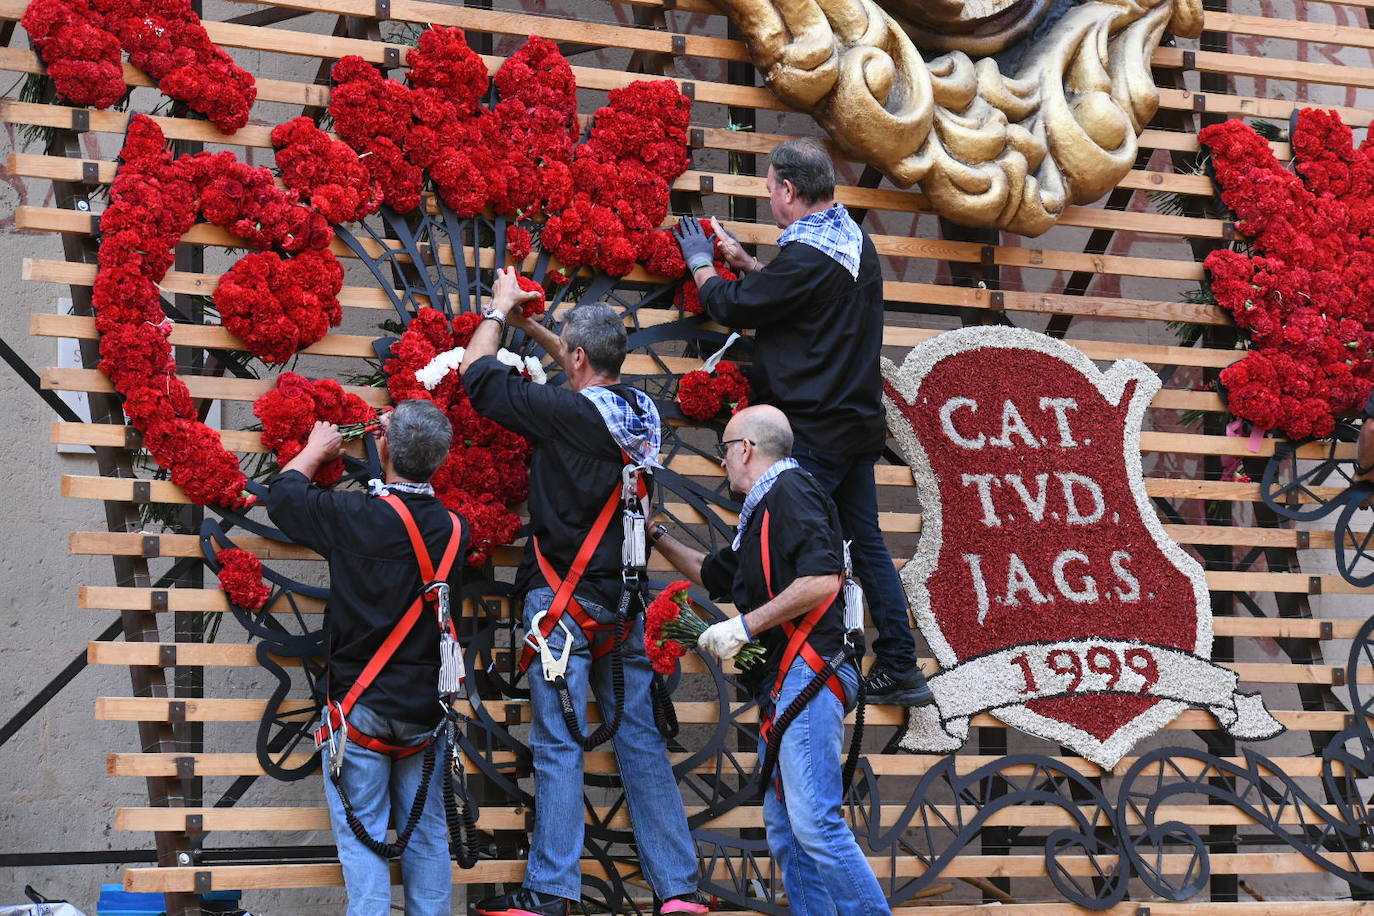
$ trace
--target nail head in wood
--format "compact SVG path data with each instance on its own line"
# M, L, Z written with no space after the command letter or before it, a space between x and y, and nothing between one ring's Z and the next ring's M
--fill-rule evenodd
M169 596L167 590L153 590L150 594L150 609L154 612L166 612L169 607Z
M168 707L168 721L175 723L182 723L186 722L187 705L185 701L178 701L174 700L169 702Z
M88 185L94 185L99 183L99 163L92 161L83 161L82 166L82 182Z
M1320 576L1310 576L1308 586L1308 595L1320 595L1322 592L1322 581Z
M195 875L194 882L195 886L194 888L196 893L207 893L212 891L212 873L208 871L198 871Z
M177 663L177 646L174 644L162 644L159 648L159 665L162 667L176 667Z
M671 50L673 55L680 56L686 54L686 39L684 35L678 34L674 34L671 38Z
M73 109L71 117L71 130L78 133L88 132L90 129L90 123L89 110L82 108L80 109Z
M151 481L147 480L136 480L132 482L131 501L136 504L141 504L145 505L151 502Z
M399 67L401 62L400 53L400 49L395 47L387 47L384 51L383 55L384 59L384 66L388 69Z
M160 536L156 535L144 535L141 539L141 555L146 558L155 558L161 556L160 547Z
M190 756L181 756L175 758L174 763L175 764L177 777L181 779L188 779L195 776L195 758Z

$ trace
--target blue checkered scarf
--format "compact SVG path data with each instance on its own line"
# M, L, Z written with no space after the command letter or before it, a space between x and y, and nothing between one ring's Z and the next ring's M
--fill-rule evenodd
M851 218L843 205L836 203L828 209L805 216L787 227L778 240L779 247L795 242L801 242L817 249L844 266L857 281L862 248L862 233L857 223Z
M613 439L632 459L650 467L661 467L659 456L662 435L660 414L652 398L638 389L630 388L643 416L638 415L619 394L601 386L590 386L580 391L596 407Z
M780 474L787 470L801 467L796 461L789 457L777 461L764 472L750 489L740 513L737 529L731 548L737 551L740 547L743 534L755 509L767 494Z

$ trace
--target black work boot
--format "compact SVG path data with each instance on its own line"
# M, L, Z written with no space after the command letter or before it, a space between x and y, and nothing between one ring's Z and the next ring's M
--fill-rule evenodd
M934 703L934 698L923 674L917 667L901 672L876 662L865 680L866 699L868 703L918 707Z
M565 898L533 891L522 887L516 891L482 900L474 905L472 909L477 916L569 916L571 901Z

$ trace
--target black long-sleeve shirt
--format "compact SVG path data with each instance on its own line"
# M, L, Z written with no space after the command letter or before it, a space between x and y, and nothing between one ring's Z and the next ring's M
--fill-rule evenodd
M751 402L775 405L787 415L798 443L821 452L851 455L878 453L885 443L886 428L881 396L880 354L883 330L883 291L880 264L872 240L864 232L858 279L829 255L801 241L788 243L768 265L731 282L715 276L700 287L700 301L713 320L732 328L756 329L753 367L750 372Z
M333 492L315 486L299 471L286 471L272 480L265 506L271 519L287 536L321 554L329 563L331 589L324 618L330 646L328 692L331 699L340 702L417 596L423 582L412 545L400 516L380 500L358 490ZM439 633L436 615L426 609L398 650L358 701L383 717L426 726L436 725L441 715L438 697ZM433 496L396 492L414 517L436 567L453 530L446 508ZM468 534L466 524L460 526L462 541L449 578L454 613L458 613Z

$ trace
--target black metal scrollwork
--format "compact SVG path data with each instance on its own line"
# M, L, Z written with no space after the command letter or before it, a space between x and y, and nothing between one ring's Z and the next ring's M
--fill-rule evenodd
M1211 868L1207 844L1197 828L1169 817L1170 803L1192 797L1232 806L1255 820L1246 842L1290 847L1355 888L1374 892L1354 855L1368 847L1374 825L1356 781L1374 775L1374 739L1367 724L1374 698L1363 696L1359 675L1374 665L1373 620L1358 632L1348 666L1353 724L1330 743L1322 759L1322 800L1311 795L1273 761L1248 749L1239 763L1187 748L1163 748L1145 753L1120 780L1114 802L1101 783L1063 760L1036 754L1007 755L968 771L954 755L934 759L917 774L885 775L864 759L845 795L850 821L894 907L934 889L956 858L969 852L1002 811L1037 808L1039 826L1010 829L1013 846L1042 851L1048 880L1065 901L1100 910L1126 899L1132 878L1154 895L1181 901L1205 890ZM703 889L742 909L785 914L777 871L758 832L719 826L725 814L756 801L757 709L734 679L709 662L704 675L691 674L693 697L715 705L717 714L709 724L687 724L669 744L706 876ZM534 805L528 782L532 758L522 736L528 694L516 677L519 637L510 587L478 572L464 589L464 634L470 708L460 743L488 788L483 807ZM338 230L390 297L404 323L424 301L474 310L490 289L492 269L478 267L482 248L494 248L496 264L504 263L504 220L460 220L444 207L426 218L384 212L380 226ZM278 682L258 734L258 754L270 775L296 780L310 773L317 760L300 765L298 747L308 738L325 645L317 620L301 613L298 599L328 594L268 570L274 593L263 613L234 610ZM700 353L720 345L723 336L704 331L698 318L663 319L674 289L596 277L561 288L553 303L604 300L617 304L631 320L631 350L655 358L659 371L627 377L656 398L666 419L681 418L672 401L676 380L662 356ZM586 857L599 863L602 875L584 878L585 897L607 912L641 913L629 884L640 876L630 831L615 817L625 806L618 774L587 773L588 810L596 813L586 832ZM657 475L658 500L685 523L710 522L691 529L703 550L718 547L731 531L713 509L737 507L722 482L704 483L673 471L676 458L711 454L691 431L671 423L665 430L666 468ZM1300 520L1342 509L1344 520L1374 489L1353 487L1334 500L1314 488L1354 476L1334 457L1305 469L1287 443L1265 471L1264 498L1278 513ZM1347 579L1373 564L1367 533L1340 562ZM201 533L207 559L231 542L219 522L209 521ZM241 515L224 517L253 535L285 541L283 534ZM348 480L376 474L375 449L369 461L349 463ZM528 355L534 343L518 336L513 347ZM282 666L279 658L301 659L301 667Z

